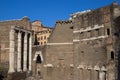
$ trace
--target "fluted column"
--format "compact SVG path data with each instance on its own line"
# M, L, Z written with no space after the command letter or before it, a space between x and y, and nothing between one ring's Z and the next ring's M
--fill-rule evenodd
M17 61L17 71L20 72L21 70L21 32L18 32L18 48Z
M32 54L32 34L30 34L29 41L29 71L31 71L31 64L32 60L31 62Z
M23 62L24 60L23 65L23 71L27 71L27 35L28 37L27 33L25 33L24 38L24 55L23 53L24 57L24 59Z
M8 73L12 73L15 72L14 60L15 46L15 32L14 27L11 27L11 29L9 35L10 43L9 48L10 46L9 53L9 69Z

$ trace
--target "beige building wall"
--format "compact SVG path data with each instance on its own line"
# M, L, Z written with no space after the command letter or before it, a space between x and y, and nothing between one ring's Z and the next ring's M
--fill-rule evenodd
M37 20L33 22L32 25L32 31L33 29L35 33L33 34L36 34L38 43L40 44L38 45L45 45L47 42L50 35L52 31L52 28L46 27L42 25L41 21Z
M37 34L37 39L39 43L39 45L45 45L48 41L50 35L52 31L51 29L47 29L45 30L39 31Z

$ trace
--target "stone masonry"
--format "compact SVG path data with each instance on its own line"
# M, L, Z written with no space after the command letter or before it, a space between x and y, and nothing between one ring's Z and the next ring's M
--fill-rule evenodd
M33 44L34 42L32 41L36 41L38 40L32 40L36 37L32 34L29 19L25 17L21 20L10 21L6 22L0 22L0 70L6 72L6 75L8 71L8 74L7 79L10 80L64 80L120 80L120 6L115 2L110 5L96 9L97 10L88 10L79 12L72 14L70 20L68 20L56 21L55 28L54 28L52 33L49 38L47 44L43 46Z
M26 71L27 69L31 70L31 57L30 53L28 57L28 52L31 53L32 47L32 32L29 30L31 30L30 26L30 22L28 18L26 17L25 17L20 20L13 20L0 22L0 48L1 46L0 51L0 75L4 76L5 78L7 75L7 73L11 75L13 73L20 72L23 70ZM12 78L12 76L10 80L14 80ZM16 74L20 75L18 73ZM29 52L28 50L29 48Z
M71 15L71 20L59 21L57 21L55 27L51 36L46 46L44 54L44 58L40 68L41 72L42 79L45 80L119 80L119 54L120 50L119 43L119 34L120 36L119 30L120 24L119 26L120 8L119 6L116 2L112 4L104 7L99 8L95 10L89 10L75 13Z

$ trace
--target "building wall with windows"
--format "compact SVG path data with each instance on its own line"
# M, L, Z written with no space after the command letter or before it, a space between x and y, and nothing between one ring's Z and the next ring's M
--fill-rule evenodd
M32 24L32 31L33 29L35 33L33 33L37 36L36 37L39 44L40 45L46 45L47 42L49 37L52 32L52 28L46 27L42 25L42 24L38 19L36 22L35 20Z
M71 15L71 20L68 20L56 21L55 27L53 31L50 28L46 27L43 26L40 21L36 21L32 23L32 27L29 23L29 20L26 18L21 19L23 20L18 20L6 22L0 22L0 62L0 71L4 71L9 72L8 75L8 80L22 80L20 79L30 80L34 79L35 80L39 79L46 80L120 80L120 6L116 3L111 3L113 4L103 7L99 8L95 10L88 10L80 12L75 13ZM42 41L38 43L41 45L36 45L32 44L31 38L33 37L35 36L35 41ZM45 44L45 40L49 37L45 46L40 46ZM31 29L35 31L33 36L31 36L32 32ZM14 26L12 27L9 26Z
M71 20L65 21L60 21L56 22L56 25L50 38L43 53L45 55L41 70L41 75L44 80L71 80L119 80L119 61L120 63L119 57L120 51L119 42L120 36L119 38L120 32L119 33L120 28L119 23L120 9L118 4L116 3L111 4L111 5L99 8L95 10L89 10L76 13L71 15Z
M74 36L73 40L74 52L74 61L75 71L74 80L84 80L82 79L89 80L94 80L92 79L99 80L119 80L117 75L119 74L115 72L118 70L118 69L116 61L118 61L117 56L115 56L119 54L118 52L119 46L115 45L115 42L120 38L114 35L115 33L119 34L118 30L117 33L116 30L118 29L114 29L116 28L120 29L116 24L119 24L114 21L115 20L117 16L118 18L120 15L120 9L118 4L116 3L111 4L111 5L94 10L89 10L82 12L71 15L74 22L74 28L73 32ZM83 77L86 76L87 74L87 77ZM76 68L77 67L79 68ZM79 77L80 76L82 77Z
M52 29L50 28L46 28L46 29L38 31L36 34L37 34L37 39L39 43L39 45L46 45L50 36L52 32Z

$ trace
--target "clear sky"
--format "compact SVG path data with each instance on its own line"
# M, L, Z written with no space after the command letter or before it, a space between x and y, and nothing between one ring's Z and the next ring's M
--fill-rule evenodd
M56 20L65 20L69 19L70 15L71 14L76 12L85 10L90 9L94 9L104 6L108 5L115 1L116 0L0 0L0 21L7 20L16 19L20 19L25 16L28 16L30 18L31 22L37 20L41 20L44 25L53 27L55 23ZM120 3L120 0L117 1Z

